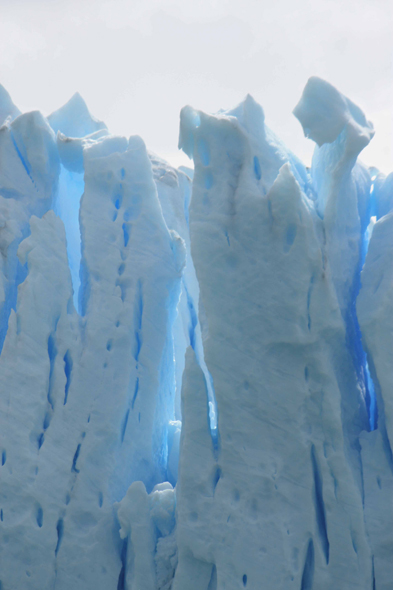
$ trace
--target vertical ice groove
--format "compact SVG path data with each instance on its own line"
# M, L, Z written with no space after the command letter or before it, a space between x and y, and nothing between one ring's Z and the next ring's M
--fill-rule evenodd
M217 569L215 565L213 565L210 581L208 586L207 590L217 590ZM246 585L243 579L243 586L245 587Z
M51 390L52 386L53 375L54 367L58 351L57 350L55 340L55 334L50 332L48 339L48 347L49 368L48 389L47 398L52 410L54 409L54 403Z
M191 346L196 353L199 360L199 363L204 371L208 401L209 415L209 424L213 443L216 449L218 449L219 440L218 433L218 417L217 406L215 397L213 379L206 366L204 359L203 345L200 334L200 327L198 333L197 328L199 324L194 302L190 294L185 281L183 284L186 295L189 314L189 341Z
M189 312L189 336L190 344L195 351L196 341L195 342L196 335L196 327L198 323L197 315L194 303L185 283L183 280L183 284L186 295L187 300L187 304Z
M79 214L80 200L84 190L84 182L82 173L75 172L68 170L62 165L59 180L59 187L54 206L55 213L62 219L65 226L67 241L67 252L72 281L73 287L73 297L75 308L80 312L79 303L79 293L81 282L80 275L81 271L80 267L81 257L81 237L79 223Z
M374 382L370 372L368 360L361 329L358 318L356 305L362 285L361 280L361 275L364 265L375 220L372 214L375 207L373 201L374 182L371 176L371 171L367 172L364 168L359 168L359 174L356 182L358 191L358 208L361 225L361 239L359 268L355 282L352 298L352 314L355 331L357 355L361 366L361 377L364 384L365 396L369 420L369 426L370 430L375 430L378 426L378 410Z
M55 204L55 212L60 216L64 223L67 237L67 250L72 279L74 294L74 303L80 314L85 305L83 293L79 293L83 271L81 267L81 231L79 221L80 200L84 190L84 173L83 150L106 137L108 133L105 124L95 119L90 113L82 97L77 92L66 104L48 117L49 123L56 134L57 146L61 162L61 168L59 182L59 189Z
M43 511L41 506L38 506L36 515L37 523L37 524L40 529L43 525Z
M78 473L81 471L77 468L77 463L79 456L81 448L81 444L80 442L77 446L72 462L71 472Z
M55 212L59 215L65 225L67 240L67 250L74 292L73 296L75 308L84 316L85 300L89 293L82 293L87 286L83 279L87 279L81 266L81 231L79 220L80 201L84 191L84 173L83 150L108 135L105 124L92 117L82 97L77 92L66 104L48 117L48 121L56 135L56 141L61 163L59 182L59 188L54 205ZM79 293L82 279L82 292Z
M300 590L313 590L313 582L315 562L314 549L314 544L312 539L310 539L307 547L307 551L305 559L301 582L301 586Z
M64 405L66 405L68 397L69 390L71 382L73 366L73 362L71 353L69 349L68 348L63 358L64 366L64 372L66 377L66 381L64 395Z
M125 582L126 578L126 564L127 550L128 540L126 539L122 542L121 553L121 562L122 566L119 575L117 586L117 590L126 590Z
M136 363L138 363L139 355L141 350L142 344L142 331L143 309L143 300L142 283L140 279L137 282L137 286L135 294L134 313L134 323L135 343L135 347L134 356Z
M210 428L215 446L218 446L217 425L217 410L211 374L208 371L204 358L201 324L198 318L199 287L192 258L189 231L189 208L191 193L191 183L189 177L172 168L154 154L150 156L153 167L153 172L164 217L168 226L176 230L186 243L187 257L186 267L182 279L182 290L177 307L178 311L178 316L174 324L174 352L176 361L176 393L175 412L180 419L180 392L181 378L184 366L184 354L189 343L195 351L196 356L205 376L209 404ZM207 144L202 142L198 149L203 152L206 161L208 150ZM188 333L188 343L184 335L185 328ZM197 115L193 122L201 124ZM178 213L184 209L184 217Z
M375 572L374 557L373 555L372 564L372 590L376 590L376 585Z
M64 531L64 522L62 518L60 518L57 523L56 527L57 535L57 542L55 550L56 557L58 553L62 542Z
M139 390L139 379L138 376L135 383L135 387L132 399L132 405L131 403L132 409L134 409L135 401L136 401Z
M11 130L10 129L10 134L12 141L12 142L20 160L25 171L32 183L35 185L34 181L31 175L31 168L27 160L23 157L21 152L16 142L13 131Z
M125 414L125 415L121 429L121 443L123 443L127 427L130 410L129 408L128 408Z
M327 531L325 506L323 496L323 483L317 460L315 445L311 445L311 458L314 483L314 500L317 524L320 539L327 565L329 562L329 543Z
M307 296L307 324L309 331L311 328L311 314L310 309L311 299L314 281L315 280L313 276L312 275L310 282L308 291Z

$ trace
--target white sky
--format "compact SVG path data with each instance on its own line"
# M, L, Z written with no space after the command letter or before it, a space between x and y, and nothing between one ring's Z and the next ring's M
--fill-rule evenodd
M329 81L361 107L374 124L376 135L361 157L367 164L376 166L387 173L393 170L392 116L393 98L393 0L383 0L187 0L0 0L0 81L10 93L15 104L23 111L39 109L46 115L60 107L78 90L84 97L93 115L105 121L112 133L127 135L140 134L150 148L177 165L190 163L177 149L179 111L186 103L208 112L233 107L249 92L263 106L267 123L298 156L309 164L314 144L303 137L301 126L291 113L308 78L317 75Z

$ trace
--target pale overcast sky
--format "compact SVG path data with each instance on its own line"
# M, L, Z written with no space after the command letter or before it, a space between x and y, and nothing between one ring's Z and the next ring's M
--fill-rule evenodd
M308 78L313 75L325 78L360 106L374 125L377 134L361 158L368 164L375 165L385 172L393 170L392 118L393 96L393 0L211 0L61 0L0 0L0 81L22 111L39 109L46 115L60 107L78 90L84 97L93 115L105 121L112 133L128 135L140 134L150 148L177 165L189 161L177 151L179 111L186 103L208 112L233 107L249 92L263 106L267 123L299 157L309 163L314 144L303 137L301 126L291 113Z

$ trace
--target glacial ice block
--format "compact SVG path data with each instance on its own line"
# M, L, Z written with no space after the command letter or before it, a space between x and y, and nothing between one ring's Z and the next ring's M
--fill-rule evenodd
M360 438L364 486L364 509L366 525L373 557L374 587L386 590L390 588L393 575L392 555L393 551L393 540L392 536L393 524L393 457L392 453L393 435L393 402L392 398L393 382L393 333L392 326L393 308L392 304L393 286L393 213L389 213L381 218L373 225L366 259L361 275L362 286L357 302L357 309L364 347L367 353L368 365L374 386L377 410L376 415L376 431L367 433L363 432Z
M18 116L15 120L0 127L0 208L2 217L1 226L0 301L0 352L4 341L11 309L15 309L18 285L25 277L25 270L18 260L16 254L19 243L29 232L29 219L32 214L40 217L52 207L56 195L60 165L53 132L40 113L33 112Z
M59 180L59 186L54 205L54 210L61 218L65 226L67 241L67 250L73 286L75 307L79 310L80 267L81 257L81 243L79 217L80 203L81 197L84 191L84 170L83 153L84 149L110 134L105 128L82 138L70 138L58 131L56 139L61 165Z
M371 432L363 432L360 437L364 487L364 511L365 521L372 557L373 569L372 567L373 587L383 590L390 590L392 581L393 567L391 558L393 551L392 531L393 527L393 484L392 461L388 446L386 442L386 434L380 428Z
M51 207L57 186L60 163L54 134L47 121L39 111L22 114L9 124L0 128L0 191L3 196L10 197L23 201L29 213L41 216Z
M83 370L71 383L69 395L81 391L90 392L90 422L78 454L77 466L79 473L64 523L65 529L61 550L58 555L58 586L65 589L69 579L68 562L73 561L73 583L80 579L97 588L107 588L120 574L120 549L115 556L110 532L115 525L112 518L112 502L121 500L133 481L141 479L149 490L166 476L168 454L167 443L168 422L173 418L174 396L174 373L172 327L180 291L180 283L185 254L182 239L174 232L169 232L163 218L145 146L140 138L134 137L127 141L124 152L111 151L110 146L118 146L109 139L85 150L85 189L81 204L82 252L83 279L82 284L83 309L85 314ZM97 534L102 535L101 550L86 544L80 533L79 519L82 509L86 510ZM108 574L102 576L102 566Z
M296 587L330 589L334 580L340 579L342 589L370 587L372 574L372 562L363 521L360 468L347 460L347 444L341 421L341 402L346 389L357 397L357 379L346 343L345 329L321 235L322 229L311 200L304 194L295 178L290 160L279 169L274 152L258 149L264 138L254 139L233 114L206 115L185 110L182 117L181 141L194 156L195 169L190 214L191 251L200 288L200 313L203 308L205 361L214 385L218 417L217 442L206 465L196 466L181 457L194 444L196 454L203 441L181 438L177 524L179 532L195 526L195 534L178 536L179 564L175 574L174 589L184 588L184 579L201 579L198 588L225 588ZM193 510L182 510L182 489L210 477L211 492L200 494L196 490ZM273 179L273 185L265 185L264 177ZM183 377L187 384L189 367Z
M208 167L208 155L205 150L203 141L196 142L198 130L201 125L210 121L215 123L212 127L211 139L215 144L215 135L218 139L219 128L227 136L233 159L232 164L234 171L238 165L238 156L248 144L253 151L252 163L255 179L264 194L270 189L282 165L289 161L296 178L303 188L308 188L309 178L305 167L295 155L291 153L265 124L265 116L263 110L249 94L244 101L234 109L226 111L222 110L214 116L209 115L186 106L182 109L179 139L179 146L194 162L199 161ZM208 189L211 182L211 177L207 168L205 183ZM233 127L233 135L226 131Z
M1 443L0 527L3 540L15 529L11 542L1 556L0 579L4 589L85 588L101 589L116 588L123 576L122 545L113 508L114 500L120 500L135 479L143 479L149 489L167 477L168 448L167 439L169 422L174 419L175 375L172 332L185 258L184 242L177 233L166 226L158 199L150 162L141 139L109 138L100 143L97 139L85 145L85 187L81 210L84 279L82 294L85 315L83 319L76 314L72 301L72 288L66 252L65 235L61 221L51 211L41 219L31 217L32 234L19 247L19 264L28 266L27 277L19 288L16 312L11 312L8 331L0 363L0 387L3 406L0 417L2 438ZM20 215L24 214L24 193L20 191L22 201L2 197L3 222L0 231L4 246L18 244L22 236L8 222L9 207L22 207ZM167 567L167 560L176 546L173 535L151 558L164 579L173 577L173 566ZM27 566L8 568L4 563L21 563ZM16 411L17 404L23 404L23 411ZM50 172L54 176L58 169L56 164Z
M186 263L182 278L182 288L174 326L174 341L176 364L176 385L175 416L177 420L181 420L180 396L182 378L184 367L186 349L190 344L195 351L200 366L209 379L204 359L201 324L198 318L199 294L199 288L191 253L191 249L189 229L189 208L192 188L192 184L189 177L180 171L175 169L155 154L150 154L154 179L156 184L158 197L167 226L173 229L183 238L186 248ZM213 404L213 392L209 386L209 398ZM172 454L179 455L177 450L174 446ZM176 479L172 473L171 482L175 483ZM178 437L175 432L175 446ZM174 456L170 462L173 464Z
M357 302L357 310L365 348L376 391L378 411L378 423L389 449L393 449L393 399L391 394L393 387L393 373L391 369L393 344L393 331L392 327L393 305L393 213L389 213L376 222L373 227L365 263L361 276L362 287Z
M20 202L12 198L5 198L0 194L0 293L0 353L8 328L8 320L11 309L15 307L17 294L17 287L20 281L24 279L25 271L21 266L16 255L19 244L28 230L28 215Z
M69 423L63 413L63 400L66 381L63 359L74 338L71 327L72 314L68 314L71 295L71 286L65 248L65 233L60 220L50 211L41 220L33 216L30 221L31 235L20 244L18 255L22 264L26 262L29 270L27 278L19 288L17 309L11 313L7 335L0 360L0 404L2 462L0 490L1 522L0 534L1 538L0 577L4 589L50 588L55 582L55 552L59 537L62 512L66 500L65 496L71 474L68 461L72 464L74 429L78 419L77 413Z
M318 144L310 171L267 128L263 110L250 95L235 108L212 116L185 106L181 114L180 145L195 161L195 174L177 169L147 150L140 137L116 137L92 117L79 95L47 120L37 112L8 118L0 130L0 346L5 339L0 361L0 590L259 590L264 589L327 590L391 590L393 514L391 300L392 215L390 208L390 180L357 162L357 156L374 132L359 108L325 82L313 78L295 111ZM366 405L375 390L377 411L369 424ZM10 98L0 92L0 102L10 114Z
M56 140L61 166L59 181L59 188L54 205L54 210L62 219L65 225L67 240L67 251L69 259L74 293L74 303L79 312L79 302L81 247L79 221L80 200L84 190L84 173L83 150L109 134L105 124L99 121L91 115L82 97L77 92L65 105L48 117L49 122L57 135Z
M353 134L353 143L345 149L355 149L359 151L367 145L374 134L373 126L366 118L360 108L328 82L317 77L311 77L308 81L303 92L301 99L293 112L302 125L305 136L315 141L319 147L326 143L333 143L348 125L348 133Z
M108 131L106 129L102 129L81 138L68 137L59 131L57 133L57 145L61 162L66 169L70 172L80 173L84 173L83 154L83 150L92 145L100 139L109 135Z
M214 566L213 550L209 547L212 543L210 526L206 528L206 523L210 522L214 527L214 493L220 474L214 455L214 449L209 426L208 395L205 377L196 359L195 353L191 346L187 349L184 378L182 389L182 410L183 418L181 440L181 452L179 464L179 482L177 486L177 506L176 515L177 525L176 536L179 554L179 562L174 583L173 590L177 590L186 587L190 590L197 590L208 587ZM192 479L188 475L192 468L194 475ZM210 559L206 559L206 549L210 554ZM192 555L189 554L192 546Z
M126 576L124 582L125 587L134 588L140 588L144 590L156 590L156 581L154 561L155 545L155 539L153 523L150 517L149 506L149 498L145 488L142 482L134 482L130 487L120 504L117 513L121 525L120 534L123 538L128 538L125 568Z
M120 533L121 537L125 539L124 574L124 587L145 590L171 590L173 577L177 564L177 546L174 532L175 520L175 504L176 494L174 489L168 482L157 484L149 495L148 495L142 482L134 482L121 502L117 504L117 515L121 526Z
M373 187L372 196L374 208L373 212L377 217L379 219L384 216L393 211L393 172L386 177L380 173L373 178Z
M360 109L328 83L318 78L311 78L306 85L303 95L294 112L304 127L310 126L309 137L317 142L313 156L311 172L313 189L316 196L314 203L317 214L323 221L323 234L326 256L337 298L346 328L346 336L359 387L357 392L345 387L343 391L343 417L346 436L351 445L347 452L353 453L353 458L357 463L356 441L361 430L366 429L368 420L373 424L373 417L370 410L371 405L372 386L369 382L365 354L362 346L361 335L356 314L355 303L360 287L360 273L367 247L365 235L370 218L371 206L370 192L372 187L371 175L366 167L357 161L357 157L374 135L373 128Z
M56 135L56 140L61 166L59 181L59 187L54 206L55 211L62 219L65 225L67 240L67 251L69 259L74 293L74 303L79 312L79 302L81 247L79 221L80 200L84 190L84 173L83 150L109 134L106 125L91 115L86 104L77 92L64 106L50 115L48 120Z

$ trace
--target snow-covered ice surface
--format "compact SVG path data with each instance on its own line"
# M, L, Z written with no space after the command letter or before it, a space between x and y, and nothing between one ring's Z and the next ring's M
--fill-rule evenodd
M262 108L249 95L237 108L209 115L186 106L181 113L179 146L194 160L194 168L175 169L146 148L140 137L117 137L91 115L79 94L47 118L37 112L21 114L4 88L0 86L0 562L0 590L391 590L393 575L393 181L356 160L375 132L360 109L327 82L311 77L294 112L308 137L317 143L310 170L266 127Z

